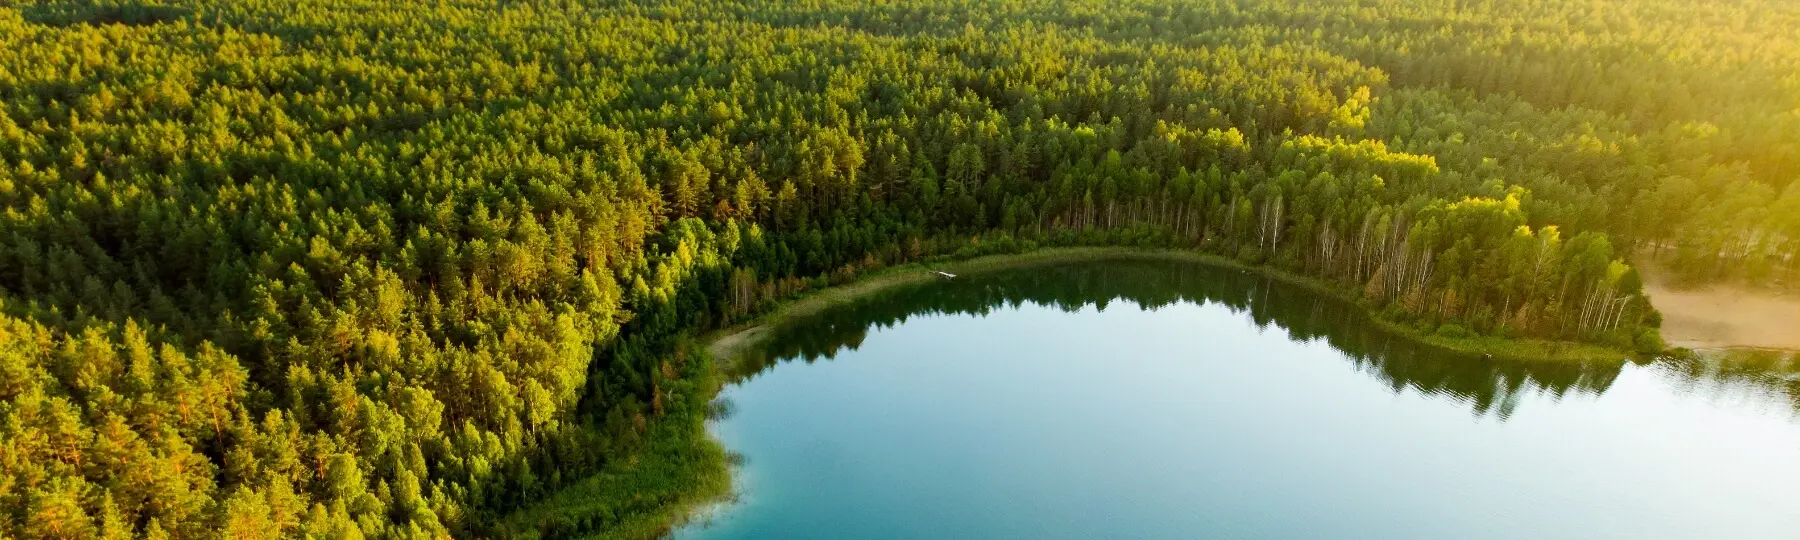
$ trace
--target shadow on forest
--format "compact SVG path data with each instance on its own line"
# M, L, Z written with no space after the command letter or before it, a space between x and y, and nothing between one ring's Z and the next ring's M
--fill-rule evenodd
M187 17L194 12L190 8L129 0L71 0L65 1L40 3L26 6L21 9L21 15L28 22L58 27L64 27L85 24L91 25L120 24L131 26L145 26L168 22Z
M1508 418L1522 397L1536 392L1560 398L1571 393L1595 395L1605 392L1621 372L1624 362L1519 361L1488 358L1433 347L1376 326L1360 306L1253 273L1189 262L1126 260L1055 267L1001 271L965 276L953 281L897 287L773 328L760 346L747 351L731 366L733 380L747 380L785 360L832 358L841 350L858 348L871 329L892 327L918 315L967 314L980 315L1029 303L1071 311L1123 301L1151 309L1178 303L1219 304L1252 318L1263 330L1275 325L1296 341L1323 340L1365 373L1396 392L1411 391L1467 404L1475 414ZM1759 392L1777 392L1800 408L1800 379L1782 375L1781 365L1791 374L1794 362L1734 365L1733 369L1719 369L1717 360L1657 360L1658 368L1683 378L1683 387L1700 393L1747 385Z

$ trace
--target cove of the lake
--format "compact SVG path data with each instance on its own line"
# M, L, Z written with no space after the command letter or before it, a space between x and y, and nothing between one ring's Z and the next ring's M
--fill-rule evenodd
M736 498L674 532L679 538L1393 538L1748 539L1800 537L1800 428L1792 379L1757 369L1675 360L1599 363L1505 361L1447 353L1395 337L1369 323L1355 306L1241 271L1182 262L1133 260L999 271L892 289L771 329L768 340L733 363L736 379L721 395L731 410L710 428L743 462L733 470Z

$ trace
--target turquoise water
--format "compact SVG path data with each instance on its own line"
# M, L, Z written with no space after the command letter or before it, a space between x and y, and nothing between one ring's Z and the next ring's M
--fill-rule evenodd
M743 362L741 378L722 394L732 412L711 427L726 446L744 458L734 477L739 498L675 533L680 538L1792 538L1800 536L1800 435L1789 388L1779 378L1727 374L1690 363L1510 363L1453 355L1412 345L1367 325L1353 308L1234 271L1178 263L1118 262L996 273L895 291L778 329L767 347Z

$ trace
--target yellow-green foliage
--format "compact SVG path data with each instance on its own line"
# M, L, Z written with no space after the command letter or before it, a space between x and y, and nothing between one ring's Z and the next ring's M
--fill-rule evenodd
M1666 249L1694 274L1780 279L1800 262L1800 64L1792 2L1581 1L1093 0L897 1L19 0L0 3L0 386L0 536L426 536L495 534L498 517L661 445L658 428L699 423L709 367L679 346L683 333L722 326L775 299L877 268L947 254L1014 252L1039 244L1118 244L1192 248L1316 277L1420 328L1628 345L1655 342L1654 318L1623 258L1631 249Z

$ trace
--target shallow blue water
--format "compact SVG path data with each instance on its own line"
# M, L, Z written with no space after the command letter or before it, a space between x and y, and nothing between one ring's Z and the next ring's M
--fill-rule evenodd
M833 354L834 358L771 363L723 392L735 412L711 426L727 447L746 459L733 478L740 499L675 532L681 538L1788 538L1800 536L1800 431L1787 396L1763 384L1702 379L1664 364L1564 368L1508 365L1418 350L1373 336L1344 311L1258 280L1243 285L1269 296L1211 300L1203 290L1146 310L1124 293L1104 307L1061 298L1055 307L1023 300L1037 286L1086 291L1097 300L1115 293L1079 282L1141 282L1168 273L1211 284L1227 277L1215 270L1168 265L1111 266L1066 279L1019 275L903 292L872 300L911 316L829 313L789 330L779 346Z

